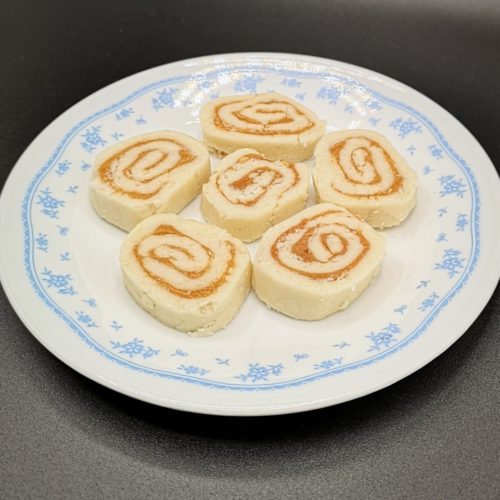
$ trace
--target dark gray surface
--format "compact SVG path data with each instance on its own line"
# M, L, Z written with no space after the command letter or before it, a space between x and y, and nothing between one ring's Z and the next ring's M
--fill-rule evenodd
M162 409L120 395L87 380L58 361L29 334L0 292L0 498L158 498L162 497L211 498L293 497L346 498L494 498L500 496L499 418L500 293L498 288L489 304L467 333L441 357L410 377L378 393L338 406L309 413L269 418L225 418L194 415ZM106 2L2 2L0 21L0 152L0 186L19 155L41 129L65 109L98 88L137 71L174 60L211 53L251 50L296 52L335 58L377 70L415 87L447 108L471 130L495 162L500 165L500 95L499 91L500 8L498 2L460 2L344 1L229 1L207 2L184 1Z

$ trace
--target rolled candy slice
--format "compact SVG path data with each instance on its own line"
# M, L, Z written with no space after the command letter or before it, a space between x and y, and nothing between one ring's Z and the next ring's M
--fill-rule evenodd
M252 149L241 149L225 157L219 164L208 182L203 186L201 208L203 215L208 222L224 228L242 241L249 242L258 238L270 227L303 209L308 196L309 178L309 169L305 164L276 160L269 160L263 155Z
M406 218L414 207L416 202L416 176L404 159L383 135L367 130L346 130L328 134L321 139L315 149L315 166L313 170L313 178L318 202L331 202L344 207L362 218L373 227L382 228L398 225Z
M224 230L210 225L186 219L174 214L156 214L142 221L127 235L121 247L120 262L125 286L138 304L151 315L170 327L199 336L209 335L225 327L236 314L248 294L251 281L251 261L247 247Z
M253 286L258 297L271 308L297 319L314 320L323 318L339 310L344 309L362 293L378 273L384 255L385 245L385 238L370 226L343 208L330 204L319 204L304 210L267 231L260 242L254 262Z
M290 98L276 93L264 93L266 94L242 95L218 98L205 104L201 110L200 117L205 143L216 153L223 156L242 148L255 148L271 160L302 161L312 156L314 147L325 131L325 122L318 119L313 112Z
M152 214L166 212L177 213L189 203L199 192L203 183L207 181L211 171L208 151L202 143L184 134L170 131L161 131L134 137L111 146L97 156L91 176L90 191L91 202L96 212L105 220L127 231L131 230L139 222Z

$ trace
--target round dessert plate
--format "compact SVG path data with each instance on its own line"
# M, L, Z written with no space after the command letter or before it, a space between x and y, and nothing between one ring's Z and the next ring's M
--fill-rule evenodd
M286 54L248 53L202 57L157 67L121 80L93 94L62 114L33 141L14 167L0 198L0 223L3 233L0 257L1 282L15 310L32 334L61 361L98 383L132 397L166 407L202 413L226 415L269 415L302 411L337 404L379 390L407 376L438 356L463 334L485 306L498 281L500 270L500 233L495 220L500 212L500 182L492 163L472 135L443 108L416 91L383 75L344 63L312 57ZM100 219L89 204L89 173L95 157L104 148L131 136L163 129L177 130L201 139L199 112L203 103L220 96L276 91L299 101L327 122L327 131L351 128L371 129L386 136L417 173L419 186L416 208L402 225L385 231L387 250L380 274L362 296L347 309L320 321L297 321L268 309L251 293L233 322L212 337L196 338L168 328L144 312L128 294L122 283L118 254L125 233ZM181 214L201 221L199 196ZM254 255L257 242L248 247Z

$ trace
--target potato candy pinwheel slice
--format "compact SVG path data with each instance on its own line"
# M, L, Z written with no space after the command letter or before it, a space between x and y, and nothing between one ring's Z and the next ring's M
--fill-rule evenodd
M318 119L313 112L292 99L277 93L266 93L264 94L242 95L220 98L210 101L201 108L200 119L205 143L216 153L222 156L243 148L254 148L272 160L302 161L311 157L316 143L324 133L326 123Z
M157 214L146 219L137 225L126 237L121 248L120 261L125 286L138 304L151 315L170 327L199 336L208 335L225 327L236 314L248 294L251 280L251 259L246 246L224 230L207 224L185 219L175 214Z
M90 198L95 211L105 220L127 231L131 230L139 222L152 214L166 212L176 213L183 209L199 192L203 183L207 181L211 171L208 151L202 143L184 134L170 131L161 131L134 137L116 144L101 152L97 157L92 171L90 187Z
M253 286L258 297L271 308L297 319L314 320L323 318L339 310L344 309L362 293L378 273L384 255L385 245L385 238L371 227L343 208L330 204L319 204L304 210L267 231L260 242L254 262Z
M258 238L270 227L303 209L308 195L310 169L304 164L268 160L254 149L241 149L225 157L216 168L209 181L202 188L201 210L206 220L227 230L234 236L247 243Z
M405 219L414 207L416 202L416 175L403 158L385 137L378 133L366 130L346 130L328 134L322 138L316 146L315 155L316 161L313 170L313 176L318 202L331 202L346 208L376 228L383 228L397 225Z

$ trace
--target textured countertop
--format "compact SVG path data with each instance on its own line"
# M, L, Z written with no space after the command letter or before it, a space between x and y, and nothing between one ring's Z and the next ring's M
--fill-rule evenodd
M301 414L263 418L228 418L197 415L160 408L128 398L91 382L61 363L35 340L17 317L0 289L0 497L5 498L310 498L498 498L500 494L500 425L499 421L500 293L498 287L488 305L464 336L442 355L413 375L378 393L338 406ZM46 2L20 0L2 2L0 21L0 152L0 187L23 150L49 122L86 95L116 80L152 66L203 54L261 50L311 54L353 63L391 76L421 91L450 111L473 133L496 164L500 166L500 95L499 91L500 5L496 2L404 2L400 0L367 1L229 0L208 2L189 0Z

